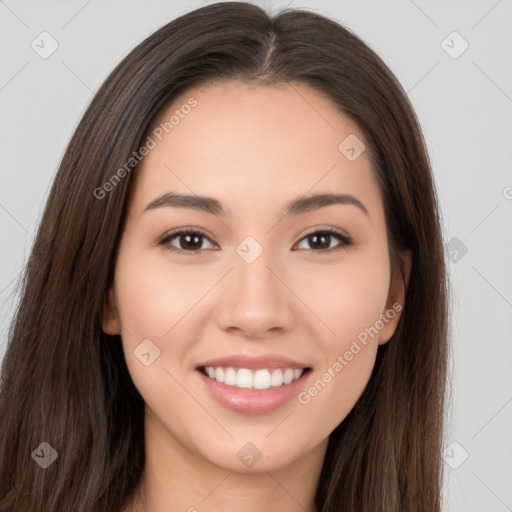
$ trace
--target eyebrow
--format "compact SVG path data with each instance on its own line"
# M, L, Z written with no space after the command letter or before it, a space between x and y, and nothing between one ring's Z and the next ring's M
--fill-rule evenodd
M162 207L185 208L193 209L215 215L225 216L226 213L220 201L214 198L194 195L186 195L169 192L151 201L144 209L143 213L147 211ZM311 196L303 197L294 200L288 204L285 211L285 215L299 215L335 204L348 205L352 205L358 208L369 218L369 212L361 201L352 195L344 194L323 193Z

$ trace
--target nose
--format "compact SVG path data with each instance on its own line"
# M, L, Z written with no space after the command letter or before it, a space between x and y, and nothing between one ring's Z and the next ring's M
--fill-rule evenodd
M236 255L235 266L224 281L221 303L217 311L217 319L220 326L223 330L239 334L250 339L265 339L279 335L291 329L295 321L296 315L294 311L294 306L297 301L287 285L287 274L280 272L263 252L253 263L248 263Z

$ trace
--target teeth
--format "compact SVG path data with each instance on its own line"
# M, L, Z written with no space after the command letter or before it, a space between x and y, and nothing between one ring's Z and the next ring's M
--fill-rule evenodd
M292 382L294 377L294 374L293 369L286 369L285 374L284 372L283 380L284 384L288 384Z
M257 370L254 375L253 382L253 387L256 389L266 389L271 387L271 381L270 372L265 369Z
M227 385L237 387L243 389L251 389L262 390L283 385L287 385L296 380L302 375L304 369L294 369L290 368L278 369L259 369L255 371L241 367L238 371L231 367L227 368L219 367L205 367L206 374L211 378Z
M271 387L275 387L279 386L283 384L283 375L281 370L279 369L273 371L271 378Z
M234 369L232 368L228 368L225 373L225 378L224 382L225 384L233 386L237 384L237 375Z
M215 371L215 379L219 382L224 382L225 378L224 373L224 369L220 367L217 367Z
M247 369L240 369L237 373L236 386L240 388L252 388L253 384L253 376L251 371Z

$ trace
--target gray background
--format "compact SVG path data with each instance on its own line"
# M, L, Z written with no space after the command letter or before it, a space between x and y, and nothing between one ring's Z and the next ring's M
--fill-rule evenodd
M511 0L458 2L414 0L384 1L312 1L256 2L266 7L307 7L338 20L361 36L385 61L403 85L418 113L430 152L441 203L452 287L452 406L447 412L445 510L451 512L512 512L512 366L512 172L512 4ZM15 286L28 254L54 174L74 129L85 108L104 79L125 54L156 29L177 16L202 5L205 1L46 1L0 0L0 223L1 233L0 256L0 359L4 353L7 340L7 326L16 306ZM58 48L47 60L40 57L30 45L45 30L58 42ZM457 58L450 57L462 49L463 41L448 35L457 30L470 47Z

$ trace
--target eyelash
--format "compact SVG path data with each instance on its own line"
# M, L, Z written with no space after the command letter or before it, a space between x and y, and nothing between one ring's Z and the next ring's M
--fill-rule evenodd
M190 256L202 251L202 249L196 250L189 250L179 249L170 245L169 242L173 239L180 235L199 235L211 241L208 235L199 229L184 228L179 230L164 234L156 243L160 246L165 246L166 249L176 253L183 254ZM322 254L330 253L345 249L353 243L352 239L338 231L331 228L327 228L310 232L300 239L299 242L312 235L324 234L338 238L340 240L341 244L333 248L316 250L314 248L309 250L315 252Z

